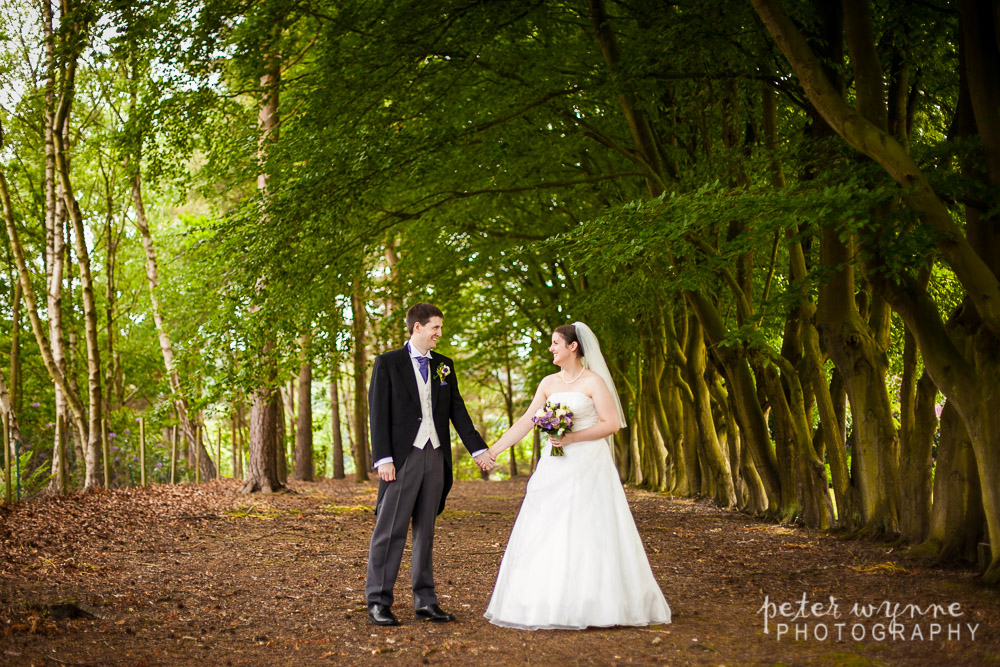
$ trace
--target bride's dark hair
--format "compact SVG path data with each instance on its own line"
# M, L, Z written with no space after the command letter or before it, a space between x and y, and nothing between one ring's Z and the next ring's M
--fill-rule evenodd
M565 340L567 345L574 343L577 343L577 356L582 358L585 354L582 344L578 339L575 326L571 324L566 325L561 325L555 329L555 333L557 333Z

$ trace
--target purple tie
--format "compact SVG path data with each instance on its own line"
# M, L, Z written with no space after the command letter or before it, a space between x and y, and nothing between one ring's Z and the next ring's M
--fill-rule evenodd
M416 357L418 363L418 367L422 378L425 383L428 381L429 375L429 359L423 355Z

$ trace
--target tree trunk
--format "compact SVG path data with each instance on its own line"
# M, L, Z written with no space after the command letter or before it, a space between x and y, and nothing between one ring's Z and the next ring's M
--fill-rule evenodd
M315 481L315 465L312 450L313 446L311 396L312 372L311 364L307 361L302 364L299 375L298 392L299 399L297 419L296 437L295 470L294 479L305 481Z
M250 418L249 448L246 484L241 488L244 493L260 491L267 493L282 489L283 485L279 478L276 430L281 411L280 393L276 388L277 373L273 361L269 359L273 349L273 343L265 342L260 350L261 356L265 359L266 369L258 380L257 388L252 392ZM279 139L278 113L281 69L281 58L276 46L281 34L280 22L274 27L273 41L267 44L263 54L264 70L260 80L262 95L258 116L258 164L260 168L257 181L258 190L266 202L268 190L267 156L271 146ZM267 221L266 211L262 211L262 220Z
M88 425L85 414L77 415L73 408L73 400L68 396L64 396L67 402L68 412L68 422L73 424L73 428L68 428L67 434L72 443L71 449L77 461L83 461L85 457L84 447L88 437ZM65 339L65 364L67 369L74 369L78 367L79 350L77 333L78 327L74 321L74 309L70 308L63 312ZM66 236L64 242L65 255L63 263L66 275L64 287L64 302L74 303L74 265L72 261L72 228L66 221L64 212L64 227ZM65 372L66 383L78 403L82 407L81 395L76 372ZM59 186L59 201L64 201L61 194L61 186Z
M233 472L233 480L243 480L242 449L240 441L240 431L237 408L233 407L230 417L231 453Z
M261 492L269 493L278 491L285 487L279 481L277 465L277 417L280 412L276 389L265 389L254 391L252 398L249 428L250 446L247 463L247 480L241 491L245 493Z
M67 19L59 34L68 47L63 55L63 70L57 74L56 67L56 37L52 29L52 8L49 2L42 2L42 8L46 55L46 129L44 138L46 143L46 228L54 234L62 234L62 221L67 213L74 223L76 235L82 237L82 217L69 182L69 117L74 97L77 62L82 42L80 35L89 29L85 19L76 23ZM101 417L100 365L96 336L96 312L86 244L81 241L76 244L81 265L81 279L88 344L88 370L91 383L96 379L96 386L90 386L90 424L75 384L75 375L66 372L65 361L61 365L53 355L50 345L61 346L61 335L54 341L49 341L37 317L35 294L24 281L30 281L10 211L8 230L18 265L33 330L47 370L68 401L86 462L85 488L92 488L100 484L97 457ZM61 81L62 89L56 105L55 81ZM61 308L55 312L57 329L61 323ZM72 8L64 5L62 9L64 18ZM60 242L52 238L53 253ZM61 289L50 284L56 297ZM5 200L9 197L3 182ZM5 214L9 202L5 201Z
M480 396L471 397L475 406L475 418L479 427L478 431L487 439L488 435L485 413L485 408ZM489 472L476 467L482 480L489 480ZM459 456L454 454L455 467L455 478L458 479L458 466ZM454 446L460 451L465 449L463 445L456 439Z
M849 529L855 529L861 520L858 494L847 467L845 433L842 425L843 416L838 410L838 404L834 399L830 385L827 381L819 333L815 323L817 310L803 287L800 315L802 350L808 376L812 385L819 414L819 429L821 438L825 444L826 456L829 462L837 511L837 521L840 526ZM804 286L808 280L805 256L801 243L797 241L798 227L794 226L786 232L789 243L790 267L792 280Z
M504 340L505 362L505 371L506 375L504 397L505 409L508 422L508 429L512 427L514 422L512 377L508 341L505 334ZM518 473L516 454L516 447L509 448L510 464L510 478L517 477Z
M276 441L275 458L275 464L278 475L278 479L282 485L287 484L288 476L288 466L287 451L288 441L287 422L295 423L291 420L286 420L286 410L282 407L283 402L281 390L276 390L274 399L278 408L278 412L276 416L276 430L275 437ZM284 407L287 407L287 402Z
M187 400L183 393L171 337L166 329L162 305L159 296L158 260L144 205L141 177L141 155L137 155L131 165L131 192L135 215L135 224L140 233L146 260L146 275L149 288L152 314L162 357L175 409L179 417L181 430L190 450L195 441L194 426L190 418L190 412ZM213 473L206 476L212 478Z
M708 467L703 470L710 475L717 502L720 506L731 507L737 502L727 452L723 452L719 441L711 411L710 394L705 379L707 360L707 353L700 323L693 314L689 324L689 333L688 346L685 352L688 362L688 376L693 394L693 402L694 418L698 428L699 437L698 441L700 453Z
M86 242L85 223L70 180L69 148L62 132L54 131L56 166L56 174L61 184L67 212L73 227L76 254L79 271L83 305L85 340L87 352L89 420L87 444L85 450L85 476L84 489L95 488L101 484L103 476L100 466L99 451L101 444L101 425L103 420L101 378L101 359L98 335L98 321L93 279L90 264L90 257ZM75 59L67 65L66 88L55 121L55 128L62 128L67 119L72 101L76 64Z
M623 482L635 486L641 486L644 481L641 464L641 454L639 442L641 427L637 424L628 430L623 441L626 446L618 464L619 470L619 475ZM628 403L635 406L638 400L634 390L628 392ZM627 409L624 404L622 409Z
M665 408L666 418L669 430L666 442L667 448L667 461L668 485L665 490L672 495L689 495L688 467L685 463L684 452L685 444L684 427L684 404L682 400L682 394L690 396L690 390L684 382L680 375L680 370L676 365L672 365L666 374L667 387L661 391L666 395Z
M346 443L347 449L351 454L353 460L356 456L356 448L354 434L355 428L355 422L353 406L353 379L345 374L343 377L344 382L344 386L339 388L341 394L345 397L342 405L344 409L344 418L347 428L345 429L347 438Z
M286 459L288 467L294 469L297 421L296 405L295 401L297 378L292 378L288 380L287 390L283 390L282 395L285 410L282 423L287 425L287 431L283 431L281 440L287 444L287 448L283 450L283 457Z
M66 256L64 199L55 171L55 142L54 138L56 66L52 8L49 0L42 0L42 7L46 57L45 114L44 140L45 144L45 216L47 303L49 340L54 363L63 375L67 374L62 308L64 265ZM62 495L67 493L69 468L66 446L66 421L58 418L68 412L67 400L61 386L56 381L54 392L56 419L51 470L52 475L48 488L48 492ZM15 378L12 353L11 390L18 392L19 380ZM76 427L85 431L85 426L77 422ZM18 325L18 318L15 314L14 323ZM18 288L16 296L21 295Z
M17 447L17 442L23 442L17 419L17 415L13 409L12 398L0 372L0 410L4 414L8 415L9 423L9 443L10 459L13 462L18 454ZM0 454L0 465L3 465L3 456Z
M970 519L970 515L979 516L982 501L978 494L978 481L975 461L968 432L950 400L945 404L941 419L941 433L937 453L932 509L927 540L911 551L915 554L923 554L942 561L961 559L971 562L975 562L977 545L982 523Z
M933 444L937 421L935 406L937 390L929 376L925 371L911 388L910 383L904 380L900 412L901 416L900 476L903 493L901 497L901 536L910 544L919 543L927 537L929 527L932 496ZM907 332L905 346L915 351L916 344Z
M818 456L813 446L810 421L807 416L804 393L796 370L789 361L780 355L775 355L774 361L782 371L781 377L769 369L764 374L775 418L784 422L784 430L789 442L795 481L796 498L801 507L803 521L807 526L827 530L835 523L832 503L828 493L824 463Z
M114 408L112 403L115 372L114 339L114 315L116 303L115 270L115 260L117 252L117 244L113 237L113 222L114 200L109 178L107 193L107 211L105 249L105 340L106 348L104 381L106 393L104 408L105 419L110 420L111 413ZM110 422L108 427L110 431Z
M405 310L403 306L404 293L400 283L400 270L398 266L399 258L396 248L396 233L391 230L386 235L384 255L389 271L387 278L385 308L385 321L389 329L386 333L389 346L395 348L402 347L407 338L407 331L405 325Z
M899 443L884 378L888 367L888 359L853 305L839 316L830 316L830 310L822 307L824 299L821 295L822 334L831 357L844 378L852 414L853 436L852 458L857 472L855 477L862 519L868 528L880 532L896 533L899 527L899 492L898 475ZM837 266L835 259L828 266Z
M368 415L366 379L367 364L366 355L366 323L367 319L361 292L361 285L357 284L352 295L352 300L354 351L353 359L354 367L354 434L355 482L368 481L369 463L367 425Z
M737 409L737 417L741 432L745 434L753 463L763 483L769 506L769 512L777 513L779 499L782 493L777 461L766 422L757 393L757 385L752 374L745 354L739 350L725 344L725 326L717 310L701 293L686 292L685 296L705 333L729 380Z
M671 436L665 411L664 399L662 392L663 379L666 373L666 366L662 344L653 344L656 337L654 332L661 329L657 321L657 327L648 330L648 335L644 337L643 352L649 370L642 384L643 392L646 397L646 414L650 439L646 444L644 457L650 461L649 467L653 480L647 480L649 488L659 491L665 491L669 485L667 466L667 441Z
M837 511L837 521L840 526L850 530L857 528L862 520L857 490L853 483L847 466L846 453L847 446L840 413L824 371L818 331L810 319L803 328L803 339L805 355L815 393L819 416L819 426L831 471L831 475Z
M337 379L338 375L336 369L333 369L329 386L331 409L332 453L333 463L333 479L345 479L344 462L344 451L341 424L339 390Z
M20 412L21 406L21 364L20 325L21 315L20 310L22 289L18 280L13 287L11 310L12 314L11 325L10 369L9 370L11 405L12 410Z

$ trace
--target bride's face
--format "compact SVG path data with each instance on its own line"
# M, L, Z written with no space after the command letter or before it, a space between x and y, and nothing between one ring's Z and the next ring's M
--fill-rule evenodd
M577 357L576 351L577 347L576 343L569 345L560 333L554 332L551 339L551 344L548 350L553 356L553 363L560 366L569 363Z

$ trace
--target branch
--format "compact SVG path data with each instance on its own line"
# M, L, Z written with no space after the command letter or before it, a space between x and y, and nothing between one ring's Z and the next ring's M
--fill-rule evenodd
M795 71L810 101L831 127L852 147L877 162L903 189L906 202L938 235L937 245L967 292L984 324L995 335L1000 337L1000 280L970 244L961 227L953 221L947 208L931 187L917 165L895 138L869 121L861 114L847 104L827 77L820 62L802 34L784 11L779 0L751 0L758 14Z
M533 109L548 103L551 100L570 95L580 91L581 87L575 86L568 89L547 93L540 98L530 103L523 107L498 118L484 123L469 129L457 136L462 137L478 133L495 126L506 122L522 115Z
M319 35L319 31L310 41L297 56L293 59L282 69L281 73L282 77L293 67L301 61L304 56L305 56L315 43Z
M741 318L741 324L749 321L752 313L747 297L730 270L720 264L715 270L720 275L730 288L736 301L739 314ZM718 255L717 251L705 240L695 235L691 235L687 238L704 252L710 259L717 259Z
M590 178L511 187L465 191L448 191L433 193L419 199L414 204L437 196L446 195L444 198L415 212L411 213L400 210L396 211L382 208L382 212L389 216L406 220L418 218L429 211L454 200L489 194L509 194L544 189L569 187L634 176L643 176L636 172L621 172L612 174Z
M982 386L977 369L967 361L956 346L943 321L937 306L930 298L926 291L919 288L911 276L903 276L901 284L883 279L879 286L894 310L899 314L914 336L921 351L925 368L940 391L950 399L957 393L980 391ZM961 406L966 401L955 401Z
M638 151L624 147L619 144L595 127L574 114L567 112L563 112L564 116L574 123L584 128L583 135L594 140L612 150L624 156L641 167L643 171L642 176L655 180L663 190L668 190L667 185L663 178L645 158Z

